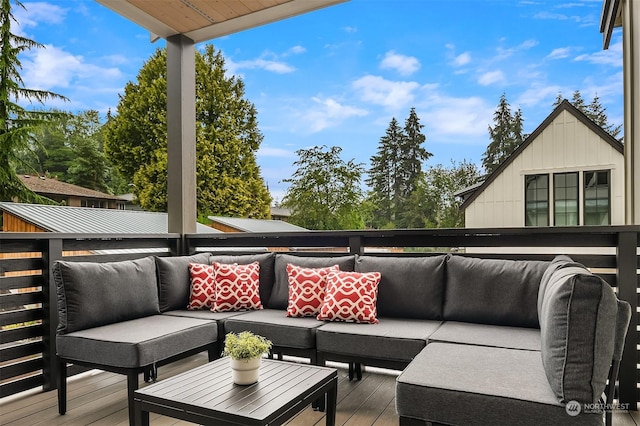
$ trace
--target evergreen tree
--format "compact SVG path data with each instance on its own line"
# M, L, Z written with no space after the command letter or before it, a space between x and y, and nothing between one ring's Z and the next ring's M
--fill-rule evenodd
M283 181L291 184L283 198L282 205L292 210L290 222L308 229L323 230L360 229L365 226L359 209L363 195L360 187L361 177L364 170L362 164L355 163L353 159L347 162L340 158L342 147L318 147L308 148L295 151L299 158L294 164L297 168L292 177Z
M224 57L210 45L206 45L204 52L196 51L196 136L197 206L198 216L215 215L264 218L268 217L271 198L261 177L255 156L262 140L262 135L257 126L257 112L253 104L244 99L244 84L239 78L225 76ZM167 193L166 50L157 50L138 73L137 83L128 82L119 103L117 116L109 115L105 130L105 151L124 178L131 184L142 207L149 210L166 211Z
M622 125L615 125L609 122L605 107L601 104L599 96L596 94L593 99L589 104L585 104L579 91L577 89L573 95L571 103L579 110L583 113L596 124L615 138L619 137L622 130ZM553 106L555 109L564 99L559 92Z
M422 132L424 125L420 124L419 118L415 112L415 108L411 108L409 116L406 120L404 130L405 136L402 141L399 159L399 168L402 179L401 197L399 199L397 209L397 218L396 223L398 228L406 228L412 225L406 218L409 214L409 206L407 202L416 189L419 181L422 176L422 165L433 155L423 147L427 137Z
M482 164L485 170L486 174L490 174L523 142L523 133L522 135L523 123L522 114L519 108L513 115L505 94L503 94L500 99L499 104L494 115L494 127L490 126L488 128L491 141L482 157Z
M42 44L11 32L12 22L16 22L12 12L11 0L0 0L0 157L0 200L7 201L17 200L23 202L53 203L49 199L39 196L28 189L23 185L16 172L17 168L25 166L25 155L32 153L32 148L35 144L34 136L47 121L54 117L54 113L42 111L27 110L16 102L20 101L36 102L41 104L50 99L67 99L62 96L49 91L30 89L24 87L24 83L19 73L21 69L20 54L31 49L44 47ZM15 6L25 9L21 2L17 0L13 0Z
M393 117L384 135L379 141L377 153L370 158L371 167L366 182L370 189L369 199L373 207L372 217L372 226L376 228L385 228L392 227L395 219L395 208L400 196L398 189L400 180L399 175L399 160L400 156L399 147L403 145L404 133L397 120Z

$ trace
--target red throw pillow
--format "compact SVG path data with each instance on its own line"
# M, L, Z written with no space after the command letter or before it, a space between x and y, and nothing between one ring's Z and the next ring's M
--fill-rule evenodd
M318 317L319 320L341 321L378 324L376 307L377 301L378 287L381 277L380 272L369 272L365 273L336 271L329 271L327 275L327 284L325 298Z
M190 284L190 299L187 308L191 310L206 309L210 309L214 307L215 303L215 273L212 265L189 263Z
M262 309L259 292L259 264L257 261L246 265L213 263L213 268L215 272L215 281L216 285L215 300L215 306L213 306L212 311L217 312Z
M329 271L339 271L338 265L324 268L306 268L287 263L288 287L288 306L286 316L294 317L317 316L324 301L326 282L326 276Z

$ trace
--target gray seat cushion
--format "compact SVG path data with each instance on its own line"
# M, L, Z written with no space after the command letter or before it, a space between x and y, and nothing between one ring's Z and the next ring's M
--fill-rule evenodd
M550 385L559 401L566 402L573 400L583 403L596 403L604 391L614 352L618 306L616 295L610 285L581 265L562 259L556 259L549 268L553 271L546 275L541 286L540 320L542 360Z
M442 319L442 310L444 297L445 255L439 255L431 257L392 257L360 256L356 258L355 268L356 272L381 272L381 280L378 288L377 309L378 316L438 320Z
M215 312L208 309L196 310L191 310L183 309L181 310L175 310L169 311L162 313L165 315L200 319L204 320L217 321L223 321L231 317L239 315L244 313L244 311Z
M288 305L288 277L286 267L289 263L302 267L309 268L320 268L338 265L340 270L345 271L354 271L355 255L332 257L306 257L283 254L277 254L275 258L275 280L268 304L268 308L286 310Z
M522 350L446 343L430 343L409 365L396 380L396 409L400 416L447 424L484 426L502 424L537 425L603 425L603 414L581 414L575 417L569 416L564 406L558 402L546 379L539 352Z
M386 318L379 318L379 324L362 324L338 322L328 322L318 329L316 334L317 348L319 352L366 358L396 361L409 361L424 348L430 335L441 325L440 321Z
M160 312L186 309L189 303L190 291L190 284L189 263L206 264L210 264L209 257L210 253L203 253L190 256L164 257L155 257L158 279L158 287Z
M246 265L257 261L259 264L259 290L262 306L266 306L270 298L274 282L274 273L275 253L261 253L259 254L235 255L224 255L216 254L211 256L211 262L215 262L227 264L233 264Z
M444 313L444 320L524 327L539 328L537 305L538 290L542 276L549 263L536 261L518 261L470 258L455 255L447 260Z
M458 343L515 349L540 351L541 347L540 333L539 329L478 324L447 321L434 333L429 337L429 342L441 342Z
M252 311L228 318L224 321L225 333L231 332L238 333L242 331L250 331L268 338L276 346L304 349L314 349L316 345L316 329L324 323L311 317L301 318L287 317L285 310L266 309L261 310Z
M105 263L56 261L53 270L58 302L58 334L62 334L160 313L159 308L155 263L152 256L140 259Z
M212 321L163 315L155 315L78 331L63 335L58 335L56 339L58 355L66 359L122 368L133 368L150 365L154 363L215 342L218 338L216 321Z

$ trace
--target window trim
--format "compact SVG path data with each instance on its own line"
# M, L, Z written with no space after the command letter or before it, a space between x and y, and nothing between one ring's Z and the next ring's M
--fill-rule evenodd
M581 185L580 179L580 175L579 171L569 171L563 172L553 173L553 187L552 191L553 207L553 226L577 226L581 225L581 219L582 215L580 199L581 197L581 193L580 189ZM556 194L556 177L560 175L567 176L572 174L576 176L576 196L575 200L576 204L576 215L577 223L574 225L557 225ZM564 201L568 200L565 196ZM584 201L584 195L583 198L583 203ZM566 190L566 184L565 187Z
M537 174L531 174L525 175L524 184L524 227L539 227L550 226L550 204L551 200L550 193L550 181L548 173L541 173ZM547 183L546 200L547 204L546 213L546 225L531 224L527 224L528 212L528 208L529 200L527 194L527 178L533 177L538 178L543 176L547 178Z
M582 224L585 226L607 226L611 225L612 220L611 215L612 202L611 197L611 186L612 188L611 180L612 174L610 169L601 169L599 170L583 170L582 173L583 184L582 185L582 189L583 197L582 195L583 215L583 220ZM606 173L608 178L607 181L607 204L608 212L607 210L608 224L606 225L602 225L598 224L594 225L586 225L586 204L587 200L586 193L586 186L587 182L586 175L588 173Z

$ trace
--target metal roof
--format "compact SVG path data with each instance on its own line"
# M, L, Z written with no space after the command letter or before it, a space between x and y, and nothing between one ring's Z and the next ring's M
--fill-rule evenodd
M117 13L145 28L152 33L152 40L158 37L166 38L175 35L182 34L197 43L294 16L343 2L347 0L190 0L95 0Z
M307 229L279 220L269 220L245 218L234 218L214 216L209 216L208 218L213 221L238 230L242 232L289 232L306 231Z
M45 230L51 232L78 233L130 233L153 234L168 232L168 217L167 213L111 209L58 206L20 203L0 202L0 211L5 211ZM198 223L196 233L219 233L220 231Z

